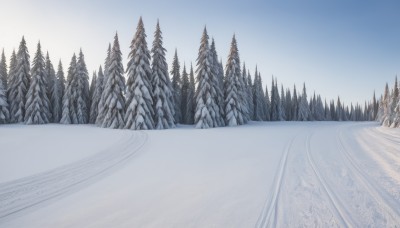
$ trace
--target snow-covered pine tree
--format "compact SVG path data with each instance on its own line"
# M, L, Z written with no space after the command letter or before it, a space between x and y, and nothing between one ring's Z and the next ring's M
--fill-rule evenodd
M153 99L154 119L154 123L155 129L166 129L175 127L175 122L174 117L175 107L173 102L174 100L174 95L172 85L168 73L168 67L165 56L166 49L163 46L162 33L158 22L157 22L152 49L151 51L152 55L152 68L151 79ZM186 75L187 84L182 86L180 93L182 101L186 101L187 98L188 80L185 67L184 68L184 78ZM186 113L186 102L181 102L181 113Z
M337 121L336 110L334 100L331 100L330 102L330 106L331 120L333 121Z
M218 98L217 92L214 88L213 83L213 76L214 78L211 62L212 64L212 57L208 41L208 35L205 27L203 33L201 40L201 44L199 50L197 61L196 79L198 84L197 89L195 95L195 101L196 105L195 110L195 127L203 129L208 128L218 127L219 125L218 117L220 112L219 110L217 96Z
M307 97L306 88L304 83L303 85L303 92L300 98L298 99L300 100L299 103L298 120L301 121L307 121L310 114L310 112Z
M395 110L399 101L399 93L397 77L396 75L394 86L390 95L388 107L388 111L386 116L383 122L383 125L388 127L392 127L392 122L396 115Z
M50 113L49 120L51 122L53 122L53 115L52 99L54 85L56 78L55 71L52 63L49 56L49 55L48 51L46 54L45 63L46 85L46 90L47 96L50 101L49 106Z
M182 114L180 109L181 107L181 95L182 85L180 73L180 65L178 57L177 51L175 48L175 52L173 60L171 72L170 71L172 78L173 99L174 111L174 118L176 123L182 123Z
M248 104L248 108L249 112L250 120L254 120L254 108L253 85L250 72L245 70L243 66L243 68L242 75L243 73L245 78L246 76L247 84L247 88Z
M266 84L265 91L265 107L266 107L264 120L266 121L270 121L271 119L271 103L268 90L268 86Z
M261 113L264 122L266 120L267 110L267 102L265 98L265 94L263 88L263 84L261 74L262 73L258 72L259 87L258 91L259 90L261 101L262 106Z
M6 91L3 85L3 80L0 80L0 124L4 124L9 122L9 106L7 100Z
M72 83L76 85L73 91L73 101L76 106L77 124L86 124L88 123L90 107L89 86L89 81L88 70L87 70L82 50L80 50L79 56L77 62L75 82Z
M271 121L278 121L279 119L279 105L280 107L279 95L275 80L274 81L274 77L272 77L271 90Z
M191 63L191 66L189 76L189 86L187 98L186 102L187 104L187 111L185 115L186 115L187 124L194 124L194 119L195 105L194 101L195 89L195 82L193 68Z
M154 124L153 115L154 117L152 94L152 88L150 80L151 76L150 59L150 53L147 47L146 36L142 18L140 18L135 36L131 43L131 51L129 55L129 60L127 68L128 75L126 99L127 99L125 117L125 128L130 129L139 130L154 129Z
M61 119L62 113L62 99L65 88L65 81L63 69L62 65L61 60L59 62L58 69L55 80L53 84L52 94L50 99L52 110L52 114L53 122L55 123L59 123Z
M293 121L297 121L298 119L298 114L299 100L297 94L296 85L294 85L293 92L293 96L291 110L292 115L291 113L292 119Z
M92 103L92 102L96 86L97 82L96 84L97 78L97 73L95 70L92 75L92 79L90 85L89 91L90 103L90 108ZM90 113L91 108L89 111L89 115ZM90 123L90 119L89 117L89 121Z
M103 92L104 100L103 109L102 109L104 118L101 126L105 128L122 129L125 124L124 120L125 102L124 92L125 90L125 84L124 71L122 61L122 52L121 54L117 33L116 33L113 44L110 58L107 81Z
M258 71L257 67L256 67L254 79L253 90L254 111L254 120L257 121L261 121L265 120L266 116L266 107L265 109L266 103L265 97L262 86L262 81L261 76Z
M50 102L48 98L47 91L47 82L46 84L47 76L45 70L45 60L41 51L40 42L37 46L37 51L33 61L33 65L31 71L31 76L32 76L29 89L27 93L26 98L25 110L26 110L24 119L26 124L44 124L49 123L50 112L49 105Z
M286 119L287 121L291 121L292 119L292 111L291 113L292 105L291 94L289 89L286 89L285 102L285 111Z
M283 121L287 120L286 119L285 106L286 106L285 101L286 101L285 94L283 86L283 84L281 84L281 88L280 105L279 109L280 111L280 119L278 120Z
M212 84L217 94L217 101L218 103L219 115L218 112L216 118L218 122L218 126L225 126L225 121L223 117L225 116L225 111L224 107L225 103L224 92L224 77L223 68L218 60L218 57L215 45L215 41L212 37L212 42L210 48L212 63L212 71L213 78L212 76L213 82Z
M325 119L325 111L324 106L322 102L322 100L319 94L316 99L315 112L315 120L320 121L326 120Z
M342 121L344 120L343 116L344 117L342 105L340 99L340 97L338 97L337 102L336 109L336 113L337 121Z
M10 114L11 122L13 123L20 122L24 122L25 112L26 95L30 85L30 58L29 54L24 37L20 43L17 55L17 62L15 70L15 76L14 74L13 84L9 91L9 99L11 102L10 110Z
M326 121L331 121L332 119L330 110L328 105L326 101L326 100L325 98L324 111L324 117Z
M104 82L103 84L104 76L103 71L101 66L100 65L99 70L97 76L95 87L92 98L90 113L89 123L96 123L96 120L99 113L99 102L100 102L104 87L103 88Z
M241 83L240 60L236 41L235 36L233 36L231 44L230 52L228 58L226 66L225 81L225 121L227 126L232 126L241 125L246 123L246 117L247 113L245 100L243 91L243 87Z
M108 69L110 64L111 50L111 44L110 42L108 47L107 54L107 55L105 60L103 78L103 84L101 87L100 99L98 105L97 117L95 123L100 126L101 126L102 123L104 118L103 113L104 115L103 109L102 111L104 102L103 98L102 93L103 92L107 82L108 73Z
M7 85L8 87L6 93L9 106L9 112L11 107L11 102L12 102L10 94L12 89L10 88L15 88L15 78L16 73L17 59L16 54L14 49L13 51L10 59L10 63L8 75L8 80Z
M0 80L2 80L3 84L3 88L6 92L8 88L8 76L7 69L6 58L4 52L4 48L2 51L0 63Z
M377 116L379 107L379 103L378 103L375 95L375 91L374 90L373 96L372 107L373 105L372 109L373 113L372 116L372 120L377 120Z
M73 54L68 71L66 86L62 101L62 116L60 122L60 123L65 124L75 124L78 122L76 112L76 110L74 106L73 95L73 91L76 86L74 83L77 80L73 79L76 77L76 67L77 63L75 54Z
M186 68L185 63L183 68L182 75L182 83L181 98L182 102L181 103L182 123L187 124L188 124L186 113L187 113L187 102L189 90L189 76L186 70Z
M253 117L253 113L254 111L252 106L254 105L253 102L253 98L251 90L251 84L250 86L248 81L247 74L247 70L245 64L246 63L243 63L242 72L242 80L244 83L244 89L245 97L246 101L245 101L248 114L247 119L248 117L248 121L252 119Z
M382 124L386 117L387 117L389 109L389 102L390 96L389 92L388 83L386 83L383 97L381 97L379 107L377 118L378 121Z

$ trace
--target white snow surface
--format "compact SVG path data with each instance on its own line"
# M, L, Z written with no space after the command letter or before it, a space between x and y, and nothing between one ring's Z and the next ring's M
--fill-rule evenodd
M44 125L40 126L4 125L0 127L0 227L397 227L400 221L400 129L380 128L376 123L334 122L274 122L260 123L252 122L245 126L197 130L190 126L180 126L176 129L144 131L114 130L103 129L88 125Z

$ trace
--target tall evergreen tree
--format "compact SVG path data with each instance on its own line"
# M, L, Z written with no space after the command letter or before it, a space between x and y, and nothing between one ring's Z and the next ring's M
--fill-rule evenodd
M88 70L87 70L82 50L80 50L79 56L77 61L76 74L75 81L72 83L76 85L73 91L73 100L76 107L76 111L78 124L84 124L88 123L89 117L90 106L89 87L89 81Z
M17 62L15 70L15 74L13 80L13 84L9 91L9 100L11 101L10 106L10 112L11 122L15 123L16 122L24 122L25 111L26 95L30 85L30 58L29 54L24 37L20 43L17 55Z
M165 56L166 49L163 46L162 34L158 21L154 35L153 47L151 51L152 55L152 66L151 83L152 85L153 99L154 119L155 129L166 129L175 127L174 113L175 109L174 102L174 95L172 85L168 73L168 67ZM182 94L182 100L184 95L187 95L182 86L182 92L178 94ZM186 102L181 102L182 105ZM180 108L187 108L182 106Z
M225 116L224 104L225 106L224 91L224 74L222 65L218 61L218 57L217 53L214 39L212 39L212 42L210 48L212 63L212 72L213 78L212 76L213 81L212 84L217 94L217 98L219 113L216 117L218 124L218 126L224 126L226 121L222 118Z
M280 121L282 121L286 120L285 105L286 107L285 100L286 102L285 94L282 83L281 85L281 89L280 104L279 111L280 109Z
M188 124L194 124L195 103L194 101L195 91L195 82L193 68L191 63L191 66L189 76L189 87L188 91L187 100L186 99L187 106L186 119Z
M3 80L0 80L0 124L4 124L9 122L9 106L7 100L6 91L3 85Z
M304 83L303 85L303 92L301 97L300 98L299 107L298 116L298 120L301 121L307 121L310 114L310 112L307 97L306 88Z
M196 107L195 110L195 122L196 128L209 128L218 127L219 122L218 120L220 111L219 110L217 96L218 98L217 92L213 85L213 76L214 78L211 62L212 64L212 57L208 41L208 36L206 28L204 28L203 34L201 39L201 43L198 56L197 61L196 79L198 84L195 96Z
M131 50L129 56L129 60L127 68L128 75L126 101L125 128L139 130L154 129L154 124L153 115L154 117L152 94L152 88L150 80L151 76L150 59L150 53L147 47L146 36L142 18L140 18L135 36L130 46Z
M180 65L178 57L177 51L175 48L175 52L173 60L171 72L170 72L172 76L172 82L174 111L174 118L176 123L182 123L182 114L180 108L181 110L181 97L182 83L180 73Z
M15 78L16 73L17 59L16 54L14 49L13 51L10 59L10 63L8 75L8 80L7 84L8 88L7 87L6 93L9 104L9 111L11 111L11 94L12 88L15 88L15 84L16 82ZM11 118L10 119L11 121Z
M6 58L4 52L4 48L1 55L0 66L0 80L2 80L3 84L3 88L6 92L8 88L8 78L7 69Z
M50 101L49 106L50 112L49 121L52 122L53 122L53 112L52 102L50 102L54 99L52 98L54 85L56 78L55 71L52 63L49 56L49 53L47 52L45 60L45 65L46 83L46 90L47 96Z
M257 67L256 66L255 73L253 87L253 95L254 111L254 115L253 120L256 121L263 121L265 117L263 116L265 115L264 108L264 98L265 98L263 94L262 83L260 75L259 75Z
M188 102L187 104L189 89L190 86L189 81L189 76L186 70L186 67L184 63L184 65L182 75L182 85L181 96L182 100L181 105L181 110L183 122L184 124L188 124L187 115L186 115L188 111L187 108Z
M246 123L246 119L245 115L247 115L246 105L244 101L243 92L241 82L240 61L235 36L233 36L231 44L230 52L226 66L225 83L225 121L227 126L232 126L241 125Z
M49 105L50 102L47 95L47 82L46 84L47 76L45 70L45 60L41 51L40 42L37 46L37 51L34 58L31 73L32 77L29 89L27 93L26 98L25 110L26 110L24 119L26 124L42 124L49 123L50 112Z
M103 92L107 82L109 65L110 65L111 49L111 44L110 42L107 51L107 55L105 60L103 78L103 84L101 87L100 99L98 104L98 108L97 115L95 123L100 126L102 125L104 117L103 114L105 114L102 109L103 109L104 105L103 105L105 101L103 99L102 92Z
M247 82L248 105L249 115L251 120L254 120L254 104L253 87L253 83L251 77L251 75L249 71L246 72L246 69L243 69L242 73L245 75Z
M94 94L96 86L97 82L96 84L97 78L97 73L95 70L92 75L92 79L90 85L89 91L89 95L90 99L88 100L92 101L93 99ZM91 101L90 103L90 108L91 106Z
M90 113L89 123L95 123L99 113L99 105L103 91L104 87L103 86L104 84L103 79L104 81L104 76L103 71L101 66L100 65L99 70L97 76L96 83L92 98Z
M337 121L342 121L344 120L343 116L344 117L342 105L340 99L340 97L338 97L336 107L336 113Z
M60 123L65 124L74 124L78 122L73 97L73 91L76 86L74 83L77 80L73 79L76 77L76 67L77 63L75 54L73 54L68 71L68 72L65 91L63 96L62 105L62 116L60 122Z
M65 88L65 80L61 60L59 62L58 69L55 80L53 84L52 95L50 100L52 109L52 114L53 122L55 123L59 123L61 119L62 113L62 99Z
M293 107L292 101L291 94L289 89L286 90L285 101L285 111L286 119L287 121L291 121L293 117L292 116L292 105Z
M298 119L298 114L299 100L297 94L296 86L294 85L293 91L292 108L292 120L297 121Z
M112 48L109 65L107 81L102 95L104 96L104 105L102 110L104 118L101 127L107 128L122 129L125 125L124 121L125 101L124 93L125 89L125 84L124 71L122 61L122 52L121 54L117 33L114 38L114 42Z
M266 108L265 117L265 121L270 121L271 119L271 103L268 90L268 86L266 84L265 91L265 98Z
M396 75L394 86L390 95L389 101L388 104L388 109L387 114L383 122L384 127L385 126L391 127L395 127L391 125L396 115L396 108L399 101L399 91L397 77Z

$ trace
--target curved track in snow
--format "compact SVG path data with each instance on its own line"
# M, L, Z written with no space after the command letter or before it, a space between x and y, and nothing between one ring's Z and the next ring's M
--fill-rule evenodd
M71 193L82 188L104 176L109 174L117 168L121 166L136 154L147 141L147 134L140 132L131 132L109 148L89 157L67 165L35 175L0 184L0 222L9 218L15 216L43 203Z

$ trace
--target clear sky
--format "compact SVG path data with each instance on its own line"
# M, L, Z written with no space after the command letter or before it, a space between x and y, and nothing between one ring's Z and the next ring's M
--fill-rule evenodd
M77 0L62 1L46 0L0 0L1 5L0 22L0 48L3 46L8 60L13 48L17 49L22 36L25 35L32 58L36 50L36 44L40 40L44 50L48 50L55 66L60 58L66 71L73 53L83 49L90 74L104 62L108 43L112 41L114 34L118 30L125 68L129 51L129 46L135 32L139 17L143 17L150 50L157 19L159 19L167 51L167 62L171 64L174 51L177 47L181 65L196 61L202 31L206 24L210 37L214 37L219 56L225 65L232 35L236 34L241 59L253 73L257 63L265 84L270 88L272 74L278 78L278 83L283 83L285 87L292 87L294 83L299 87L306 81L309 95L314 91L329 99L336 98L339 94L345 102L361 102L372 97L373 90L382 93L385 82L392 83L396 74L400 73L400 1L305 0L299 1L278 0L274 1L260 0L209 0L195 1L191 0L143 1L129 0L99 1Z

